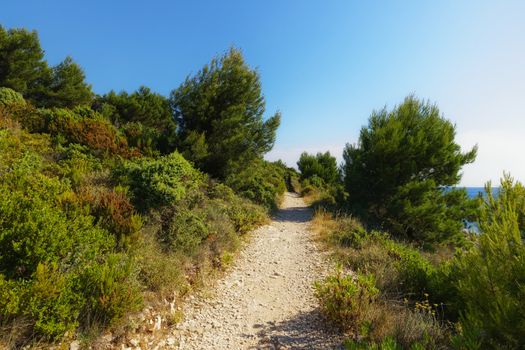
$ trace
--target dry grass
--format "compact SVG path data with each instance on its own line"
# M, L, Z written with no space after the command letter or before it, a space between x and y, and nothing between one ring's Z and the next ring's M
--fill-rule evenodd
M373 342L379 342L389 337L395 339L399 345L408 349L415 343L424 344L425 349L442 349L447 348L448 332L448 325L435 316L423 311L412 309L403 305L398 305L384 301L379 301L369 306L366 317L369 323L369 327L367 330L366 338Z
M438 265L446 261L450 261L454 256L456 249L454 246L450 245L441 245L435 247L434 251L430 252L424 252L423 254L432 264L437 265Z
M335 219L334 221L333 215L321 208L316 210L311 221L310 226L311 230L315 233L322 239L328 241L330 234L335 231L339 229L340 225Z
M404 348L408 348L415 343L419 343L429 349L438 349L447 348L446 344L450 333L449 326L429 311L417 309L408 304L404 303L403 294L399 292L400 288L399 274L394 259L380 239L371 238L366 240L357 249L350 246L341 246L338 237L344 235L345 230L353 230L361 226L358 220L350 217L336 217L322 209L317 209L311 223L311 229L344 267L363 273L372 273L376 279L376 285L380 291L379 299L367 307L362 328L356 338L365 339L374 342L380 342L388 337L394 339ZM429 253L436 262L442 261L448 258L450 253L448 247L443 247L433 254Z

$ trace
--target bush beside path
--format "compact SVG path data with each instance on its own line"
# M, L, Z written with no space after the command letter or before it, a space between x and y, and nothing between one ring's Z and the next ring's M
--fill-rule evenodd
M331 329L327 329L318 310L318 303L314 296L313 283L329 274L332 264L326 264L327 256L319 250L309 230L309 223L312 213L301 198L291 193L286 193L282 208L276 212L271 223L255 231L248 246L243 250L229 273L217 283L212 296L190 299L184 307L184 320L176 326L169 338L171 344L174 339L179 349L320 349L339 348L342 341L342 335Z

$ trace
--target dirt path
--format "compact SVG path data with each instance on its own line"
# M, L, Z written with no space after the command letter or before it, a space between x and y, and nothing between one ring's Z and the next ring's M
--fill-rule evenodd
M308 223L311 217L311 211L296 194L287 193L282 207L274 217L272 223L255 231L249 244L241 253L233 268L214 288L212 296L204 299L195 298L184 307L185 318L176 328L173 333L179 349L327 349L338 348L341 341L341 337L332 331L323 328L312 287L313 282L326 274L330 264L326 262L326 256L319 252L308 231Z

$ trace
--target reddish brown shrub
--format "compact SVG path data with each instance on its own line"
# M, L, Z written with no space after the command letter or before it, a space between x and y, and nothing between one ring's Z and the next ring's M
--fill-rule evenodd
M132 235L140 230L142 225L141 218L136 212L128 197L125 193L113 189L109 190L105 188L83 187L76 193L72 192L60 199L61 205L65 208L83 208L90 211L88 212L94 216L99 224L114 234L119 240Z

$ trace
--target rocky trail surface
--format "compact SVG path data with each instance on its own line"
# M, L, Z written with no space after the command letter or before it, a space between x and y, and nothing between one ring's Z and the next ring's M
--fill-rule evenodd
M255 231L249 243L240 254L232 268L222 280L218 281L212 295L205 298L193 298L184 307L184 320L176 326L171 336L175 341L172 347L180 349L329 349L340 348L341 336L334 330L326 329L318 310L313 291L313 283L327 274L331 266L326 260L326 255L319 251L309 231L308 226L312 213L301 198L294 194L286 193L282 208L275 214L271 223Z

